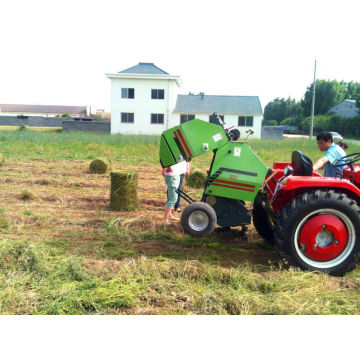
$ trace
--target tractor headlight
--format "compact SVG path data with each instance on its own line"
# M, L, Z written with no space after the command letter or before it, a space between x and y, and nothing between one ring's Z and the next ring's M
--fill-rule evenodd
M290 165L287 165L284 170L284 176L286 176L286 177L291 175L292 174L294 170L293 169Z

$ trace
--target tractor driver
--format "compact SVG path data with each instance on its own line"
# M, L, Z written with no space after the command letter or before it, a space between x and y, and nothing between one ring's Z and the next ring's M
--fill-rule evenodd
M336 167L332 165L336 160L346 156L345 151L339 146L333 143L333 138L331 133L327 132L322 132L316 136L318 147L320 151L326 151L325 155L320 159L316 161L313 167L314 172L324 168L324 177L337 177L337 174L347 166L340 166Z

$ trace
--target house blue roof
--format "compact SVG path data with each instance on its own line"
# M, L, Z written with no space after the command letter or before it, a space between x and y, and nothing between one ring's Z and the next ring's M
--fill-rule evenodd
M230 96L208 95L203 95L178 95L176 106L174 112L185 113L191 113L195 114L200 113L207 113L211 114L215 112L219 114L252 114L261 115L263 114L261 104L258 96Z
M152 63L147 63L141 62L137 65L119 72L120 73L139 74L158 74L169 75L168 73L162 70L156 66Z

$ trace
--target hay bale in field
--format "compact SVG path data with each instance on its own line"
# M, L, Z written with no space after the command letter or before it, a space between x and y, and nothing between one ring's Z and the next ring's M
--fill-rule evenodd
M137 172L114 171L110 172L111 180L110 203L110 209L116 211L133 211L137 209L137 196L138 174Z
M27 190L23 189L20 195L20 199L25 201L29 201L35 199L35 195L31 192Z
M109 162L103 159L99 158L100 159L96 159L91 162L89 168L90 173L100 174L104 174L109 168Z
M1 153L0 156L0 166L1 166L5 163L5 159L3 155Z
M204 184L206 180L206 175L202 172L199 170L193 170L189 176L186 176L186 184L190 187L195 188L199 188L204 187Z

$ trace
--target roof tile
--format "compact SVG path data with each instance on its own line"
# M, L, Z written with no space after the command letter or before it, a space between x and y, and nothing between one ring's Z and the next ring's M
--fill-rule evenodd
M176 106L174 112L199 113L211 113L215 112L219 114L244 114L263 115L261 104L258 96L230 96L208 95L203 95L178 95Z
M119 72L120 73L142 74L158 74L169 75L168 73L162 70L156 66L152 63L147 63L141 62L137 65Z

